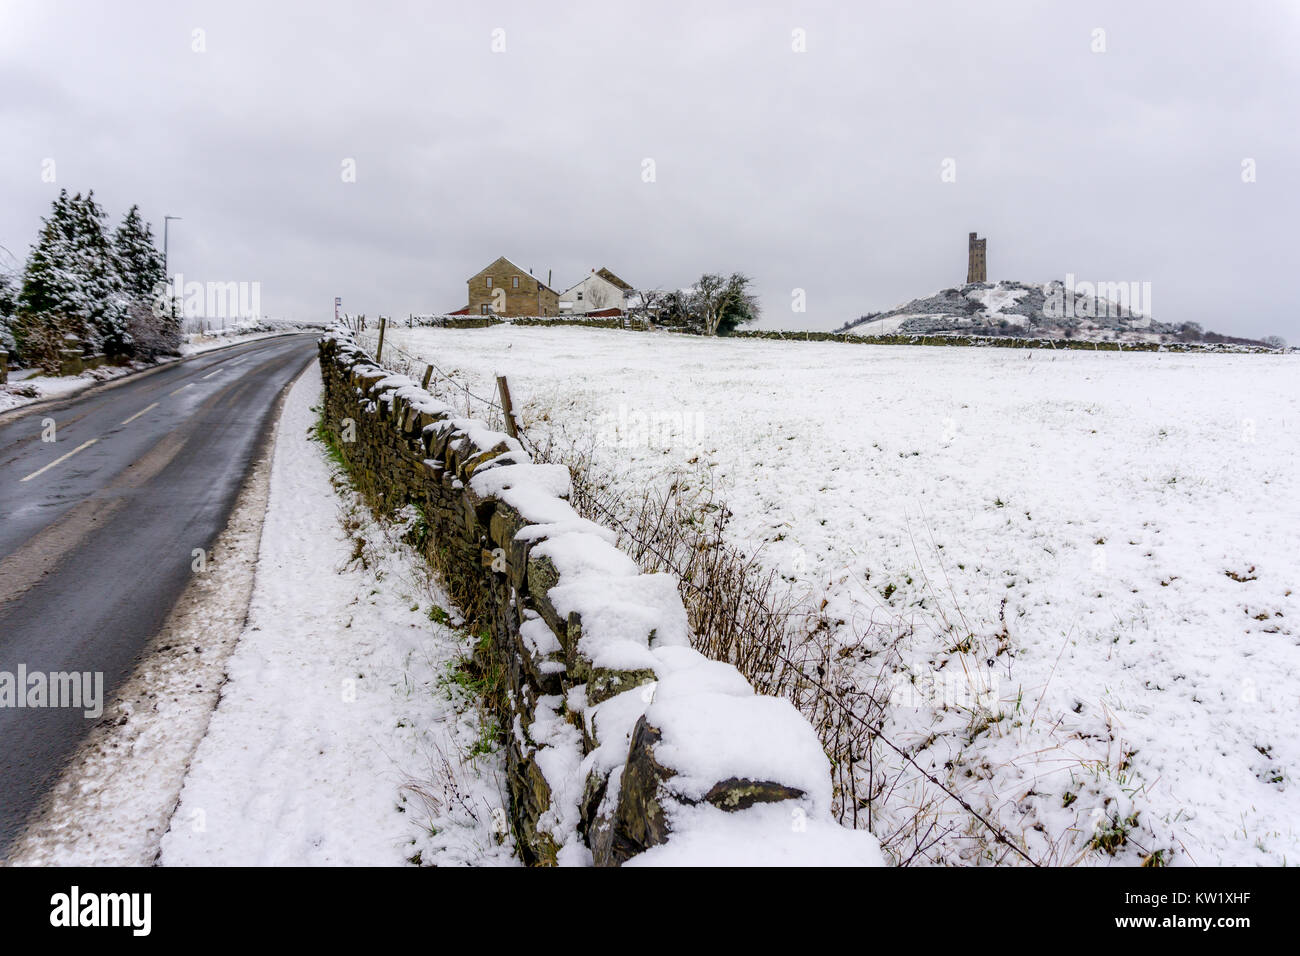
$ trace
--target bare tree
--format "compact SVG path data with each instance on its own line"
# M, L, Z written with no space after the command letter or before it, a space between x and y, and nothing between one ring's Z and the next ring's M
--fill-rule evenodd
M731 325L752 321L758 317L758 305L755 297L747 291L752 280L741 273L734 273L728 277L717 274L705 274L700 277L690 297L690 310L705 334L712 336L717 334L720 327L729 316Z
M629 316L642 319L648 322L657 323L666 304L667 293L657 289L633 290L627 295L626 302Z

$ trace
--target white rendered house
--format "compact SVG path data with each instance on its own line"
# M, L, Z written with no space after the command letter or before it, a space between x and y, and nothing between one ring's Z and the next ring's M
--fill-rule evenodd
M590 273L559 296L559 307L561 314L583 314L612 309L625 310L629 293L633 291L632 287L606 268L594 269Z

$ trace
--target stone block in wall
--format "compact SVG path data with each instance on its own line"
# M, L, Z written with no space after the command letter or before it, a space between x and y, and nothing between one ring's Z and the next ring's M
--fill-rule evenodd
M557 632L567 629L569 610L582 610L573 606L558 610L553 604L550 592L562 583L575 584L583 580L633 577L640 573L636 563L606 539L582 532L564 532L550 536L534 545L530 552L528 574L529 591L539 607L548 609L543 612Z
M79 375L84 370L83 355L81 348L59 349L59 357L60 375L66 376Z
M551 804L551 791L545 776L534 759L536 748L512 734L507 744L507 788L510 798L511 814L519 847L526 863L537 865L556 865L558 849L552 837L539 828L539 822Z
M524 611L525 619L519 627L520 648L525 665L540 692L545 695L561 694L564 688L562 679L567 671L563 647L558 637L546 622L535 611Z
M745 811L756 805L786 801L804 801L808 815L830 806L830 766L813 730L786 699L754 695L751 690L745 695L700 691L653 702L634 728L627 761L620 777L617 806L613 815L609 857L597 862L614 865L669 839L673 807L706 803L725 812Z

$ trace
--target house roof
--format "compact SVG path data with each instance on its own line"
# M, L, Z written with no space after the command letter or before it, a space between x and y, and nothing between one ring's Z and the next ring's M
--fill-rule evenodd
M595 273L605 281L610 282L618 287L626 293L632 292L632 286L630 286L602 265Z
M632 291L633 287L620 278L607 268L603 267L598 270L596 274L613 284L622 291L627 292Z
M536 280L540 287L549 291L556 292L546 283L542 282L538 276L532 274L531 271L523 269L506 257L503 256L498 258L468 278L471 280L487 272L499 264L503 263L513 269L518 271L522 275L526 275Z
M598 278L607 283L614 286L621 293L626 293L634 291L631 286L604 267L599 270L594 270L566 289L561 295L567 295L593 278Z

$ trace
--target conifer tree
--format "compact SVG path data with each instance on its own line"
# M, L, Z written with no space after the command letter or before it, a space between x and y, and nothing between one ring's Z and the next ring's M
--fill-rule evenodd
M146 357L155 357L160 354L177 352L181 342L181 328L180 317L165 294L165 265L162 255L155 245L151 228L141 217L137 206L132 206L115 233L114 250L118 268L128 302L128 326L135 352Z
M125 354L130 351L131 337L128 328L129 300L112 243L104 227L107 215L95 200L92 189L84 198L74 197L76 230L76 265L85 283L86 316L91 347L111 355Z
M155 245L151 227L140 216L138 206L133 205L123 219L114 236L114 249L125 292L133 300L147 300L151 302L162 293L162 287L165 281L163 256Z
M10 353L16 353L16 343L12 332L17 306L18 283L9 268L4 262L0 260L0 350Z
M85 321L85 286L79 271L75 268L76 228L74 217L74 200L64 188L54 201L49 215L43 219L39 235L26 263L17 304L17 314L13 327L17 351L28 362L45 357L35 353L56 349L55 339L69 333L83 339L87 332Z

